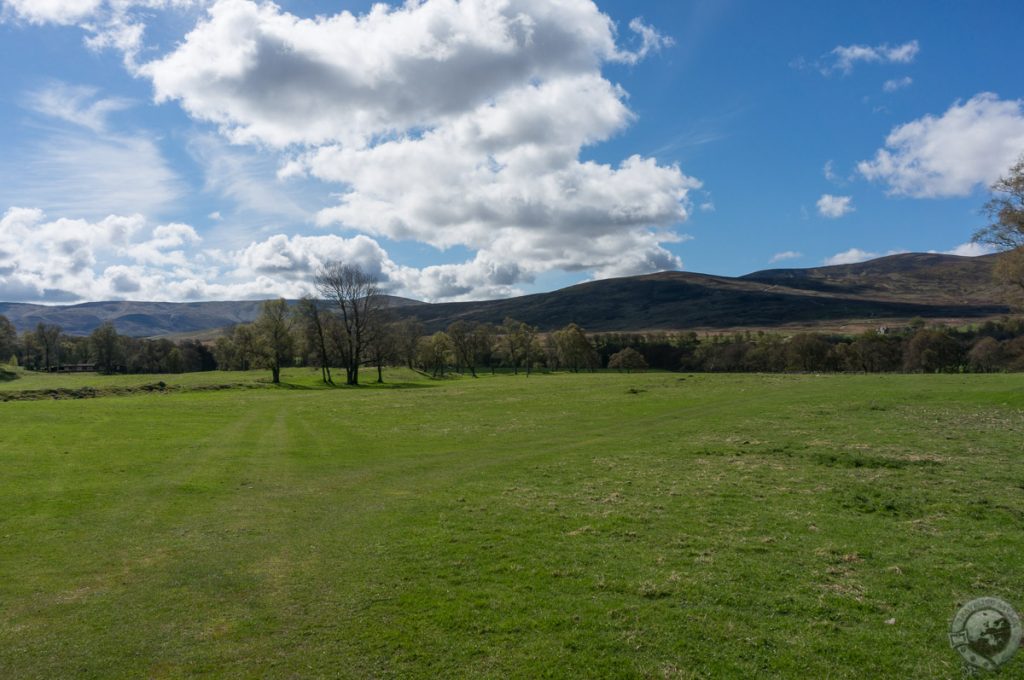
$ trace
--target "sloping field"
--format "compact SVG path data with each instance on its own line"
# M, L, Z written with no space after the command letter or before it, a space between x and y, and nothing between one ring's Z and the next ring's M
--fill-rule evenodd
M318 389L313 373L292 371L281 388L143 393L69 401L14 401L0 405L0 678L234 677L817 677L956 677L961 666L945 635L960 602L995 595L1023 607L1024 503L1024 385L1019 376L778 376L585 374L427 381L410 372L394 372L385 388ZM208 384L249 383L266 374L201 377ZM107 379L89 375L73 387L103 390ZM193 376L164 378L171 387L188 386ZM1020 674L1024 660L1015 659L1005 671Z

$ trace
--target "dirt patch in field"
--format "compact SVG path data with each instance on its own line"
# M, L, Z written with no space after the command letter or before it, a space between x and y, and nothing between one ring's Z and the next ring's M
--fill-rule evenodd
M0 392L0 402L19 401L64 400L86 399L113 396L122 396L135 394L197 392L262 388L262 385L247 383L238 383L184 386L169 385L161 381L135 386L110 387L98 389L90 387L72 388L56 388L37 390L27 390Z

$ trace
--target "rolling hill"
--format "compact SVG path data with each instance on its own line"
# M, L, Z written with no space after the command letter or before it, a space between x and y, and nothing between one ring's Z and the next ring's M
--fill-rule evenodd
M948 255L911 253L890 256L863 263L805 269L778 269L761 271L735 278L684 272L672 272L587 282L556 291L498 300L450 303L427 303L392 297L388 299L395 317L416 317L432 332L460 319L498 323L509 316L550 330L574 321L591 332L649 330L705 330L751 328L850 328L900 322L915 317L956 322L985 319L1008 313L1003 292L992 280L993 256L971 258ZM260 301L174 303L115 301L63 306L0 303L0 313L8 317L19 330L27 330L42 322L60 325L70 334L87 334L104 321L112 321L122 334L138 336L200 336L233 324L251 321L259 311Z

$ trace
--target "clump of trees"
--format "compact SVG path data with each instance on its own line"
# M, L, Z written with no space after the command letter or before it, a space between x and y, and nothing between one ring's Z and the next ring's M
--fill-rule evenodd
M538 359L543 353L538 341L539 328L511 318L507 318L503 321L499 334L501 341L499 351L503 353L506 361L512 367L514 374L518 374L523 367L529 376Z
M217 339L214 344L213 352L219 369L245 371L255 367L258 355L257 337L251 324L239 324L229 329L225 334Z
M445 368L454 362L454 345L449 334L443 331L438 331L432 335L421 339L418 346L417 362L423 369L430 372L433 377L444 377Z
M324 264L315 274L314 283L321 298L304 297L292 306L284 299L265 301L255 322L236 326L215 342L214 351L219 367L224 370L270 369L273 383L279 383L282 368L295 365L319 368L324 384L334 384L333 368L344 368L346 385L359 385L360 368L368 365L377 367L377 382L383 382L383 367L395 361L407 341L400 341L403 329L390 322L384 296L374 277L356 266L338 262ZM406 327L406 336L415 330Z
M90 336L89 340L92 347L92 352L97 370L103 373L110 374L117 372L119 367L123 365L124 344L112 323L104 322Z
M394 326L395 331L396 355L408 359L410 368L418 369L435 377L443 377L445 371L469 375L476 379L478 369L486 369L493 373L497 364L496 357L504 351L506 339L493 325L456 321L445 331L440 331L429 336L422 335L423 326L418 323L403 322ZM510 356L509 367L518 372L523 354L519 350L520 336L510 339L513 352ZM411 334L421 333L415 344L416 350L411 354L403 353L399 348L410 341ZM509 320L518 333L520 323Z
M384 297L375 277L356 266L340 263L330 263L319 269L314 277L314 283L320 295L332 309L335 319L334 329L335 333L334 343L346 372L346 385L359 385L359 371L368 350L374 342L374 335L383 332L382 318L384 307Z
M556 369L561 368L577 373L581 370L593 370L599 366L600 359L595 348L581 327L574 323L570 323L566 327L551 334L548 352L549 363Z
M628 347L612 355L609 360L608 365L608 369L616 369L620 371L625 370L628 374L635 370L639 371L646 370L648 366L647 362L641 354L631 347Z

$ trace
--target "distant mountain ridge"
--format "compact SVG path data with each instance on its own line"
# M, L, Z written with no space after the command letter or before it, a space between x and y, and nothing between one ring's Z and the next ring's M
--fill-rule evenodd
M574 321L590 332L619 331L839 326L847 324L878 324L918 317L939 320L978 320L1008 313L1003 291L992 279L993 256L971 258L950 255L911 253L885 257L863 263L803 269L764 270L735 278L684 272L672 272L587 282L556 291L498 300L450 303L428 303L389 296L389 304L395 317L417 317L429 331L440 329L459 319L499 323L508 316L551 330ZM262 301L177 303L114 301L62 306L47 306L18 303L0 303L0 314L7 316L21 332L42 322L59 325L69 334L88 334L104 321L111 321L122 334L145 337L199 335L256 318Z

